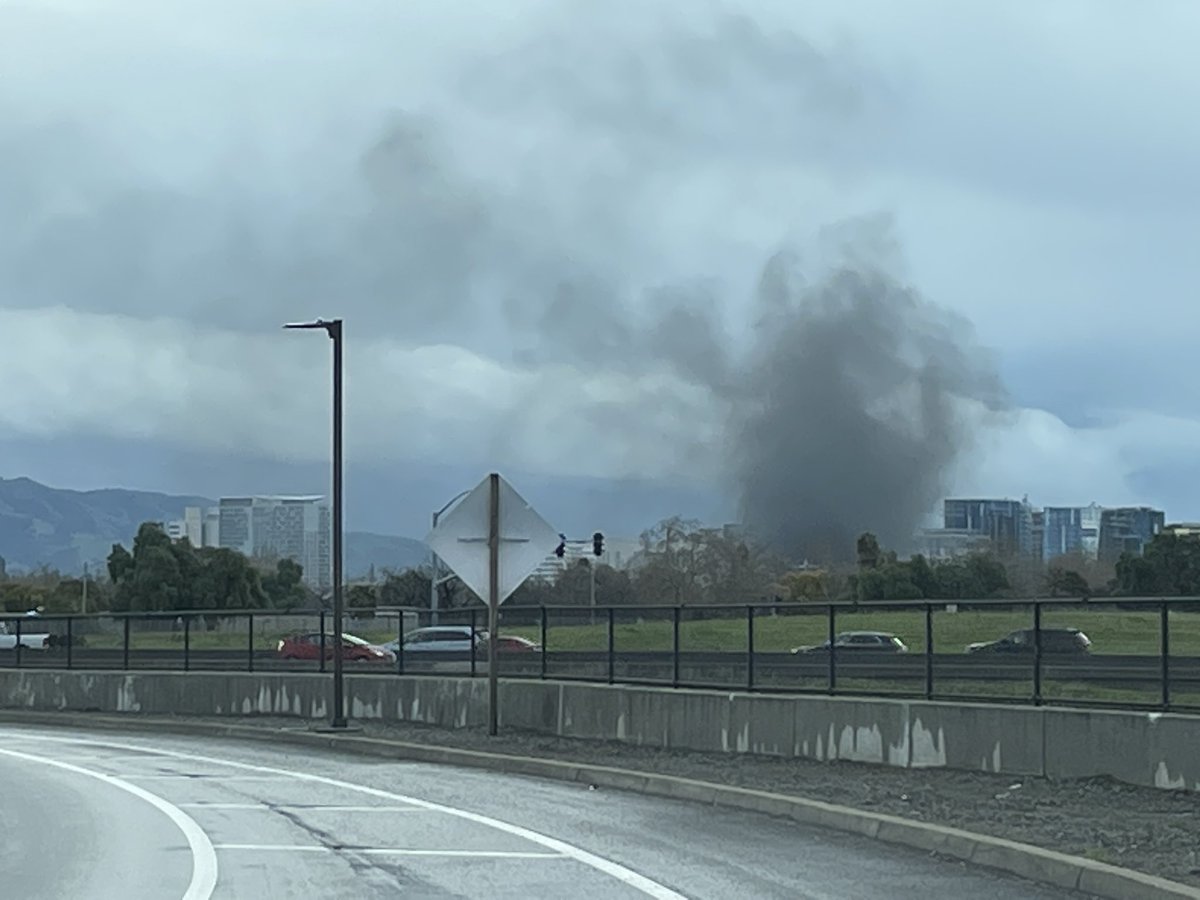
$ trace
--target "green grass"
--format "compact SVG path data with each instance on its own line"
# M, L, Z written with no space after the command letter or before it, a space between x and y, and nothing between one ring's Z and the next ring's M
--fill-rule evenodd
M1063 609L1043 612L1043 627L1078 627L1091 638L1094 653L1111 654L1156 655L1159 651L1159 613L1143 612ZM933 627L935 651L950 653L963 652L968 643L996 639L1017 628L1032 627L1031 613L966 610L955 613L935 611ZM755 649L762 652L781 652L796 646L820 643L828 637L828 621L824 615L790 614L771 616L762 611L755 616ZM923 612L864 611L841 613L836 616L836 631L877 630L897 634L914 653L925 651L925 625ZM683 651L745 651L747 623L744 618L680 622L680 646ZM672 623L668 621L618 621L614 628L614 643L617 651L648 651L672 649ZM547 643L549 650L603 650L607 648L607 623L597 624L553 625L548 628ZM1200 613L1175 612L1171 614L1171 651L1173 655L1200 655ZM540 639L540 628L521 626L504 630L536 640ZM620 617L626 620L637 612L621 610Z
M1109 654L1157 655L1159 648L1159 617L1157 612L1066 610L1047 610L1043 616L1044 627L1080 627L1092 640L1094 653ZM995 639L1015 629L1031 626L1031 615L1024 613L967 610L955 613L936 611L933 621L935 651L960 654L970 642ZM795 646L817 644L826 639L829 627L825 615L782 614L774 617L763 611L755 615L754 645L758 652L784 652ZM840 613L836 618L836 630L879 630L897 634L915 654L925 652L924 615L918 612L866 611ZM680 646L683 651L746 651L746 619L681 621ZM637 610L620 610L614 630L614 646L619 651L671 651L673 640L671 621L636 621ZM547 648L552 651L604 651L608 646L607 623L592 624L554 624L548 629ZM1171 614L1171 651L1174 656L1200 655L1200 613L1176 612ZM247 633L191 629L190 648L240 650L247 646ZM183 632L138 631L135 624L129 644L132 650L182 649ZM88 647L121 648L124 636L119 632L84 636ZM253 645L260 650L274 650L280 639L294 632L256 631ZM356 636L375 643L386 643L397 636L389 629L362 629ZM540 640L539 626L512 626L501 631Z

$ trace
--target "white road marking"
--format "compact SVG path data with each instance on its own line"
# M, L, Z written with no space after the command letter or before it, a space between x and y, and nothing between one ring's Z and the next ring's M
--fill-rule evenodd
M163 798L115 776L76 765L33 754L0 748L0 754L90 777L126 792L148 803L166 815L182 832L188 844L192 859L192 875L182 900L209 900L215 888L218 875L218 863L214 848L208 836L193 819L180 809Z
M246 782L273 782L290 780L285 776L279 775L227 775L219 773L203 773L193 774L177 772L169 773L145 773L123 772L115 777L132 780L187 780L191 781L212 780L219 780L223 783L231 781Z
M390 855L418 857L488 858L511 859L563 859L567 858L564 854L549 852L525 851L449 850L431 849L391 848L370 848L346 847L336 849L364 855ZM215 849L219 851L266 851L335 853L335 848L323 845L221 844L216 844Z
M684 895L629 868L563 841L520 826L477 813L392 792L318 775L275 767L234 762L201 755L109 741L98 741L79 738L64 738L38 734L34 740L78 746L108 747L122 750L147 752L165 757L308 781L443 813L495 829L540 845L555 853L563 855L605 874L656 900L688 900Z
M302 804L231 803L221 802L206 802L202 802L176 804L182 809L234 810L250 810L271 811L277 809L301 812L310 811L325 812L376 812L399 813L428 812L428 810L412 806L383 806L377 805L369 806Z

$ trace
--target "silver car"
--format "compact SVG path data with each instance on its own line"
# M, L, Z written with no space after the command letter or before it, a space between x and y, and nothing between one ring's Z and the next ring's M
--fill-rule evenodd
M403 653L446 653L469 654L473 648L479 648L486 640L487 632L475 629L473 642L471 626L446 625L415 629L404 636ZM400 640L394 640L382 646L394 653L400 652Z

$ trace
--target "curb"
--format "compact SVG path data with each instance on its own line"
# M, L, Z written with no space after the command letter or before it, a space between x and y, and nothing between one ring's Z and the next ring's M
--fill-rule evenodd
M943 856L1039 882L1111 900L1200 900L1200 889L1132 870L1030 845L949 827L841 806L807 798L619 768L368 737L357 734L335 734L312 731L309 724L293 730L249 725L190 721L185 719L82 713L0 710L0 723L29 724L226 737L291 744L378 757L484 769L505 773L600 786L629 792L762 813L808 825L850 833Z

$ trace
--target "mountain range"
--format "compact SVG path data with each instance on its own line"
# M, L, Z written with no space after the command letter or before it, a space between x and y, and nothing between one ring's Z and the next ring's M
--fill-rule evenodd
M140 524L147 521L163 522L182 518L187 506L211 507L217 502L205 497L111 488L85 491L53 488L25 477L0 479L0 554L11 573L46 566L67 574L79 574L86 563L94 571L101 571L114 542L129 546ZM423 543L409 538L350 530L345 535L345 565L347 578L363 577L372 569L402 569L422 564L429 554Z

